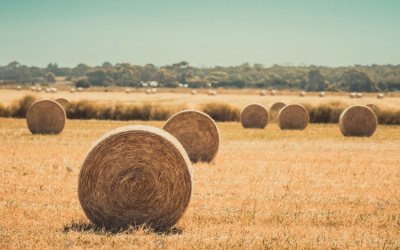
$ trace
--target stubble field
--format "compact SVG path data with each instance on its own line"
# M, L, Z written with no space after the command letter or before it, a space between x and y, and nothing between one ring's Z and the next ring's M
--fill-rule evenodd
M80 207L77 195L78 174L85 155L92 143L105 133L115 128L126 125L141 124L162 127L165 122L151 122L91 121L68 120L66 127L60 135L32 135L27 128L24 119L10 119L0 118L0 249L81 249L85 248L120 249L278 249L313 248L317 249L336 248L400 248L400 177L399 126L380 126L371 138L342 137L336 124L323 125L311 124L303 131L281 131L276 123L269 124L265 130L243 129L239 123L218 123L222 137L222 144L214 165L199 163L194 165L194 192L188 211L171 232L156 233L143 229L118 232L94 229Z

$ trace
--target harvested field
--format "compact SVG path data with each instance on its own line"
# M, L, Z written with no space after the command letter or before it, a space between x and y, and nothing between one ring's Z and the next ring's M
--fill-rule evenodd
M304 131L280 130L276 123L269 124L266 129L243 129L240 123L218 123L222 141L215 165L199 163L193 165L194 173L193 196L187 212L178 223L175 229L163 234L151 232L145 229L120 231L95 229L85 216L79 204L77 190L79 170L89 148L99 137L113 129L127 125L142 124L162 128L164 122L83 121L77 120L68 120L62 135L31 135L24 119L0 118L0 174L2 182L0 186L0 249L71 249L92 248L119 249L223 249L314 248L400 248L400 242L400 168L400 127L380 125L371 138L343 137L337 124L318 125L310 123ZM165 98L163 92L153 96L142 94L142 98ZM259 98L276 98L272 97L251 96L252 100ZM369 102L368 96L356 101ZM193 96L188 93L188 98L195 99L201 94ZM234 98L220 94L217 98ZM206 95L201 95L201 99L208 99ZM137 94L122 95L130 97ZM281 101L283 96L276 96Z

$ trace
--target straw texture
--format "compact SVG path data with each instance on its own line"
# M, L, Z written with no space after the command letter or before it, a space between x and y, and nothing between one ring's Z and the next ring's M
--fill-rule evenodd
M62 106L65 107L69 105L70 103L70 101L68 99L64 98L57 98L59 99L54 100Z
M157 230L165 230L175 225L188 208L192 193L193 185L191 164L187 154L180 143L170 134L160 129L149 126L138 125L121 127L110 132L98 140L89 151L82 165L78 182L78 195L81 206L89 220L98 226L103 226L107 228L145 225Z
M287 103L281 102L277 102L273 104L270 109L272 113L273 112L276 112L280 110L287 105L285 104Z
M42 100L32 104L28 109L26 117L27 125L32 134L57 134L61 133L64 128L66 120L66 114L62 106L56 102L51 100Z
M286 129L297 130L302 130L306 128L309 122L309 115L307 110L302 105L298 104L292 104L286 106L281 109L278 115L277 122L279 126L282 130Z
M339 119L339 127L342 134L346 136L372 136L375 131L377 127L378 122L375 113L369 107L362 105L354 105L345 110L341 115Z
M211 163L215 158L218 152L220 144L220 133L218 128L214 121L206 114L202 112L194 110L185 110L174 115L166 122L163 128L165 130L178 139L188 154L191 161L196 162L201 161Z
M267 110L263 105L256 103L251 103L253 104L249 104L242 109L240 115L240 119L241 123L244 128L259 128L264 129L267 125L269 121L269 114Z

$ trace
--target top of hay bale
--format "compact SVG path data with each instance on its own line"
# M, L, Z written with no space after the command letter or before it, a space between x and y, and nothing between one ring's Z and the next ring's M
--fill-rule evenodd
M286 106L286 103L282 102L283 101L279 101L275 103L271 106L271 109L270 107L271 112L277 112L281 110L282 108Z
M106 134L95 143L89 151L82 165L78 182L78 195L81 206L87 217L97 226L109 228L125 228L130 225L135 226L145 225L156 230L167 230L176 224L183 215L187 209L191 198L193 186L192 168L188 155L177 139L167 132L157 128L148 126L138 125L134 126L127 126L116 129Z
M30 106L27 112L26 119L28 127L32 134L57 134L61 133L64 128L66 120L66 115L64 110L62 106L56 102L51 100L42 100L34 103Z
M202 112L194 110L185 110L173 115L164 125L163 129L175 136L185 149L188 154L191 161L196 162L200 161L207 162L212 162L215 158L218 152L221 139L220 138L220 133L218 128L214 121L206 114Z
M269 121L269 114L267 110L262 104L256 103L252 103L247 105L241 110L240 117L240 119L241 123L244 128L259 128L264 129L267 125Z
M373 110L368 107L364 105L355 105L350 107L343 111L339 119L339 127L342 134L346 136L372 136L376 129L378 124L377 118Z
M64 108L70 104L70 100L65 98L59 98L55 100L56 102L60 104Z
M302 130L306 128L309 122L309 116L308 112L305 108L305 107L299 104L291 104L286 106L281 109L278 115L277 121L280 128L283 129Z

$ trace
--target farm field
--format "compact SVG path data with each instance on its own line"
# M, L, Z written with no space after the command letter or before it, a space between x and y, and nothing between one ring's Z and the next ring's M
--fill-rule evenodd
M77 184L80 167L89 148L99 137L113 129L127 125L141 124L162 127L165 122L68 120L64 131L59 135L31 135L24 119L0 118L0 249L76 249L91 248L100 249L254 249L313 248L317 249L336 248L400 248L400 127L379 125L374 135L368 138L342 137L337 124L311 124L303 131L281 131L275 122L262 129L243 129L239 123L217 123L221 132L222 142L215 164L211 165L203 163L194 164L194 190L189 209L173 230L164 234L156 233L143 229L118 232L99 230L92 227L80 207L77 194ZM274 100L284 100L290 102L335 99L314 97L302 98L291 96L243 96L239 99L235 95L197 96L178 94L159 94L155 95L115 93L74 93L60 92L56 94L40 94L52 98L61 97L107 101L139 102L154 101L177 105L188 102L198 105L216 100L240 107L250 102L270 103ZM0 90L1 103L17 99L28 93ZM398 104L397 98L387 98L380 100L370 97L376 102L381 102L391 107ZM353 99L346 97L334 97L351 102L368 102L369 98Z
M256 102L262 104L268 108L274 103L278 101L283 101L289 104L296 103L308 103L316 106L322 103L334 102L339 101L349 105L358 104L368 104L372 103L377 105L381 108L397 109L400 105L400 97L386 97L383 99L377 99L375 94L364 94L364 97L359 99L350 99L348 93L327 93L325 97L321 98L315 93L306 94L306 97L299 97L296 92L286 92L282 95L270 96L271 95L261 96L257 94L260 91L252 90L247 92L250 94L242 94L238 91L229 91L223 94L218 94L215 96L211 96L199 92L196 96L189 93L169 93L163 92L155 94L146 95L143 88L141 93L134 92L129 94L122 92L91 92L71 93L68 91L59 91L56 93L44 93L46 92L35 93L28 90L23 90L19 91L7 89L0 89L0 103L4 105L9 105L12 101L17 100L28 94L36 95L40 99L55 99L63 97L72 101L85 100L89 100L112 104L118 102L128 104L151 103L160 103L166 106L183 106L186 108L198 109L204 104L213 102L226 103L236 107L241 108L250 103Z

